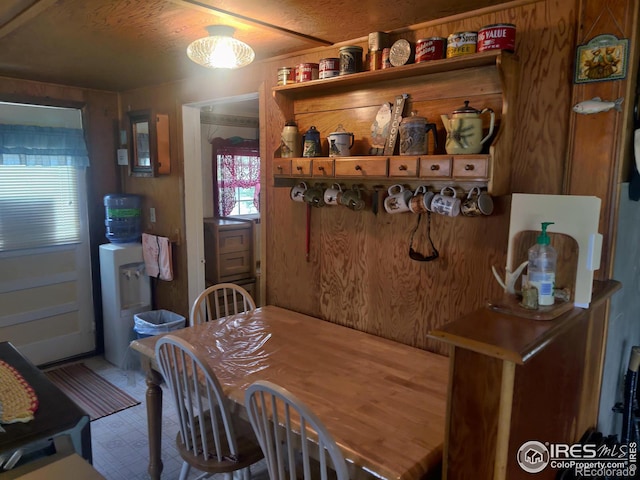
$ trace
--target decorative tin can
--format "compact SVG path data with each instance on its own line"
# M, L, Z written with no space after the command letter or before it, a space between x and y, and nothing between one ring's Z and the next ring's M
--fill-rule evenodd
M295 79L294 74L294 69L291 67L280 67L278 70L277 85L285 85L294 83Z
M367 55L367 70L371 71L378 70L382 68L382 51L370 51Z
M515 42L516 28L514 24L493 24L481 28L478 33L477 44L477 51L480 52L488 50L497 49L505 50L513 52L515 48Z
M340 74L340 58L325 58L320 60L319 65L319 78L324 79L334 77Z
M382 32L373 32L368 34L368 48L369 52L381 51L388 46L388 40L389 36L388 33Z
M340 75L344 75L356 73L362 70L362 60L363 48L359 46L344 46L339 49L340 63Z
M384 48L382 52L382 60L381 58L382 69L391 68L392 66L391 62L390 61L390 48Z
M445 57L445 53L447 40L442 37L430 37L432 38L421 39L417 40L415 51L415 63L418 63L430 60L442 59Z
M474 53L476 52L477 36L477 32L457 32L448 36L447 41L447 46L446 57L449 58Z
M319 65L316 63L301 63L296 66L295 74L296 76L296 82L299 83L317 79L319 78Z
M408 64L411 56L411 44L405 39L399 39L393 43L390 50L389 59L392 66L396 67Z

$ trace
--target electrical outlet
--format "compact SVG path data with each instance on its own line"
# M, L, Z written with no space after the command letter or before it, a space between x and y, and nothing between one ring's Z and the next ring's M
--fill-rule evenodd
M156 212L154 207L151 207L150 210L150 221L151 223L155 223L156 221Z

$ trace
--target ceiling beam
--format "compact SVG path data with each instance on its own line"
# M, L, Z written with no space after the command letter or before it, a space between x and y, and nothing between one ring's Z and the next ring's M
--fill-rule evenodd
M0 38L4 37L40 14L55 4L57 0L38 0L7 22L0 26Z
M334 45L332 42L322 39L291 30L256 19L215 7L202 1L194 0L167 0L175 4L197 9L231 19L238 20L244 23L261 27L276 31L285 35L299 39L301 38L311 42L326 46Z

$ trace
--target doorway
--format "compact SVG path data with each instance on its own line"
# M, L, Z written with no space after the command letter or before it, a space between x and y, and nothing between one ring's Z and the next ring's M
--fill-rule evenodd
M215 117L212 121L234 123L233 117L240 118L259 117L259 93L249 94L183 105L182 112L184 156L184 183L190 187L185 189L185 217L187 252L188 289L189 305L193 304L198 294L206 288L205 273L205 255L203 218L214 217L212 170L210 136L233 136L233 129L228 125L215 125L211 123L203 123L203 117ZM258 138L259 127L255 125L255 138ZM255 243L259 243L258 237Z

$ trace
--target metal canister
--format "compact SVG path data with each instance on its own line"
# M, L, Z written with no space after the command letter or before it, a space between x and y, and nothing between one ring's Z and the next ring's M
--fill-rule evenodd
M367 55L366 69L370 71L378 70L382 68L382 51L378 50L379 51L370 51Z
M356 73L362 71L362 62L363 48L359 46L344 46L339 49L340 65L340 75L344 75Z
M421 39L417 40L415 50L415 63L419 63L430 60L443 59L445 56L446 46L447 40L442 37L430 37L432 38Z
M295 83L294 70L292 67L278 67L277 81L277 85L285 85Z
M477 46L477 51L480 52L488 50L497 49L505 50L514 52L515 46L515 42L516 28L514 24L494 24L483 27L478 31Z
M295 74L296 76L296 82L299 83L317 79L319 78L319 64L315 63L301 63L296 66Z
M334 77L340 74L340 58L322 58L319 63L319 78L324 79Z
M411 54L411 45L408 40L404 39L399 39L393 43L390 50L389 59L392 66L396 67L404 65L410 62Z
M388 33L382 32L371 32L368 36L368 48L369 52L381 51L388 46L388 40L389 36Z
M448 36L447 41L447 46L446 57L450 58L463 55L475 53L476 51L477 37L478 37L477 32L457 32Z

